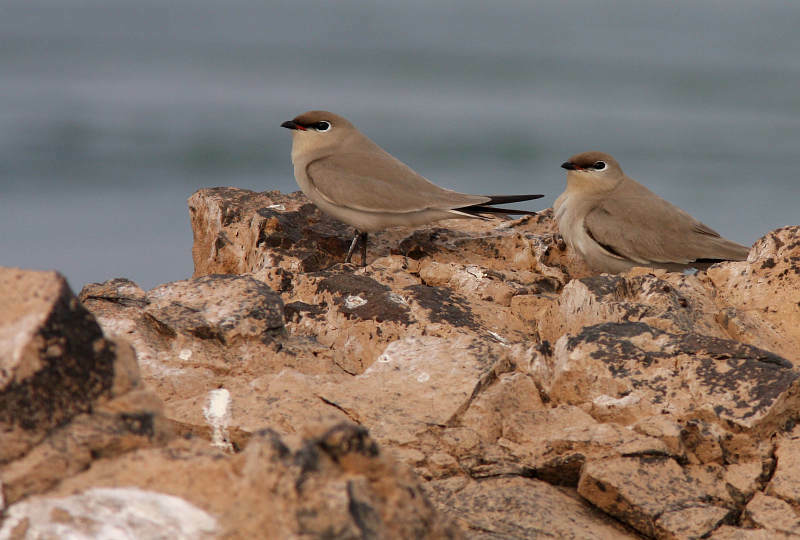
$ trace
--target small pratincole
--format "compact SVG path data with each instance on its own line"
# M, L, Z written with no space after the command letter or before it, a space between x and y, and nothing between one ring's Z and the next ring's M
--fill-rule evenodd
M593 270L599 272L620 273L634 266L643 266L678 271L688 268L705 269L712 264L728 260L743 260L747 258L749 248L721 237L718 233L624 174L618 162L611 155L600 152L586 152L574 156L560 166L567 170L567 187L553 205L560 232L569 246L579 253Z
M413 227L444 219L463 218L482 218L484 214L536 214L529 211L493 207L494 205L524 201L540 198L542 194L524 195L470 195L442 188L432 183L384 150L360 132L345 118L326 111L308 111L280 125L292 130L293 138L291 157L297 182L306 196L324 212L341 221L354 227L356 231L344 262L350 262L354 250L360 240L361 247L362 266L366 266L366 258L368 233L396 226Z

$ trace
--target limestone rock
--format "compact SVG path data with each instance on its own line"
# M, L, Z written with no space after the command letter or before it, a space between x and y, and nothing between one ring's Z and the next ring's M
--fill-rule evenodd
M774 533L781 533L795 537L800 536L800 517L790 504L780 499L759 493L757 493L747 505L746 509L745 521Z
M46 436L49 431L65 424L74 416L90 411L95 401L110 398L114 381L115 346L105 338L95 320L75 298L63 277L54 272L27 271L10 268L0 268L0 465L21 456Z
M538 411L545 408L538 389L532 377L525 373L516 371L501 374L496 381L477 394L459 420L459 425L471 428L485 440L494 442L503 436L504 426L508 417L517 414L534 411Z
M283 194L274 191L261 193L232 188L199 189L189 200L194 239L193 256L196 275L256 273L267 268L280 268L290 273L319 271L343 260L353 233L352 229L320 212L301 192ZM466 258L474 265L498 271L522 272L520 280L524 281L533 273L563 285L572 276L588 276L588 270L581 260L565 250L566 246L555 233L556 226L549 209L537 215L515 220L447 220L417 229L395 228L370 235L369 263L393 253L415 260L436 256L438 263L463 263Z
M800 415L798 371L789 362L796 353L793 302L800 279L794 269L799 228L778 230L758 242L748 262L724 263L693 275L638 268L617 276L592 275L558 235L551 209L523 219L449 220L416 229L397 228L371 234L367 267L341 263L354 231L319 212L303 195L218 188L198 191L190 200L194 238L195 277L144 291L125 278L87 286L79 297L104 331L114 374L98 396L81 399L43 439L25 442L0 469L8 515L31 495L83 497L98 487L130 486L177 497L216 518L215 535L229 538L275 537L622 537L643 534L662 538L787 536L792 534L795 494L796 422ZM12 315L0 344L35 342ZM80 520L80 512L48 512L42 525ZM21 302L37 302L35 295L24 293ZM182 437L170 438L166 423Z
M153 539L210 540L214 538L217 526L215 518L196 507L179 498L132 488L93 488L79 494L61 498L35 497L11 507L7 517L0 528L0 538L149 538Z
M140 361L146 365L153 361L165 361L164 355L175 355L185 362L196 352L202 352L206 363L218 362L225 363L243 349L269 345L284 336L283 305L281 298L262 282L247 276L225 276L216 275L164 284L146 292L128 280L113 280L105 283L88 285L81 291L80 298L96 316L108 334L129 339L137 350Z
M566 285L556 301L547 303L540 310L539 328L543 339L554 341L566 333L577 333L584 327L607 322L641 322L671 333L695 333L724 338L729 337L716 320L718 309L709 292L697 277L660 271L656 273L630 273L619 275L606 274L573 280Z
M162 404L153 393L145 389L138 389L105 404L96 404L92 414L83 414L73 417L69 423L52 432L42 441L23 456L0 467L0 483L6 503L12 503L28 495L42 493L56 485L63 479L79 472L101 457L112 457L138 448L164 444L171 436L171 429L163 417Z
M768 531L764 529L739 528L728 525L723 525L714 531L710 538L714 540L771 540L777 538L781 539L790 537L774 531Z
M774 434L799 408L800 377L788 361L772 353L733 341L693 334L670 334L641 323L605 323L584 328L578 335L560 337L553 353L550 379L544 386L550 399L555 402L575 405L593 403L600 399L626 400L625 413L618 418L636 419L666 413L681 421L696 419L717 422L735 432L745 431L761 434Z
M796 437L796 429L792 436L779 441L775 452L776 464L775 470L767 489L767 494L780 498L793 504L800 504L800 437Z
M311 537L362 538L458 538L460 531L437 513L416 479L381 451L365 430L351 424L319 426L317 433L302 440L284 440L268 429L255 434L241 453L229 455L213 449L204 441L197 439L177 439L165 448L139 450L114 459L97 461L91 469L66 481L52 494L57 496L84 492L87 486L100 487L122 485L178 497L216 517L218 538L262 538L267 530L275 538Z
M75 298L63 278L56 273L0 269L0 294L4 303L0 316L3 384L0 388L0 453L0 499L10 504L25 496L46 491L66 477L86 468L94 460L104 456L114 456L140 447L163 443L170 437L170 430L163 416L161 401L142 385L133 351L127 343L107 340L93 317Z
M784 356L796 364L800 363L800 287L796 286L800 278L800 226L792 226L775 230L758 240L752 248L747 261L714 266L707 271L707 275L721 301L732 308L722 318L735 338L767 349Z
M273 426L282 434L293 433L297 421L285 419L290 410L305 411L310 422L345 418L339 411L323 403L310 392L302 393L314 385L313 376L320 373L345 374L336 364L333 352L311 338L287 336L284 326L282 299L263 282L248 276L219 276L215 275L165 284L145 292L127 279L86 286L80 296L109 335L126 338L133 344L145 379L165 402L167 414L181 431L199 434L210 433L202 411L209 391L224 387L233 397L234 445L242 444L250 432L263 428L270 419L278 423ZM277 409L267 404L279 398L285 406ZM298 386L287 389L284 383L293 380ZM260 394L264 388L271 388L276 394Z
M281 335L284 323L282 299L262 282L246 276L229 276L215 275L169 283L147 291L145 315L153 320L159 330L170 335L179 333L218 341L223 345L232 346L241 341L259 340L267 342ZM236 298L236 304L231 303L230 298Z
M521 411L509 414L503 418L503 437L497 444L507 449L518 462L532 472L535 476L553 484L577 486L581 467L589 460L620 456L665 456L669 454L669 448L660 440L642 435L628 428L612 423L598 423L589 415L577 407L564 406L537 411Z
M465 486L449 490L444 482L436 483L428 489L438 507L447 515L453 518L468 534L470 538L533 538L537 537L619 539L638 537L568 492L537 480L517 477L513 478L491 478L479 481L471 481Z
M762 461L749 461L741 463L731 463L727 465L724 478L726 486L737 504L743 505L750 500L756 491L762 489L764 477L764 467L765 463Z
M734 505L731 500L721 499L713 485L708 485L701 476L693 475L683 469L673 459L661 457L619 457L588 462L582 469L578 491L583 497L608 513L621 519L649 537L664 538L700 537L711 532L734 515Z
M496 379L498 374L512 370L510 361L502 348L465 337L452 340L430 337L410 337L390 344L376 362L362 374L345 383L328 384L317 391L320 397L345 412L351 419L369 426L377 440L402 444L414 441L418 433L431 425L444 426L454 423L469 407L472 397Z

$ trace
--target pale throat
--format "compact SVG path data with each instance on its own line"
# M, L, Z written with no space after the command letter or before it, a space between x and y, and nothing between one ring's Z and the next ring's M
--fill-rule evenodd
M598 195L612 191L617 182L610 183L608 179L598 177L588 173L577 173L571 172L567 174L567 193L571 194L575 194L579 193L583 195Z

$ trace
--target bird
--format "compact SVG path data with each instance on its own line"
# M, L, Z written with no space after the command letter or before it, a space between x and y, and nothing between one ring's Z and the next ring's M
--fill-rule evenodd
M724 238L717 232L624 174L618 162L608 153L592 151L574 155L561 165L567 172L567 188L554 202L554 212L559 231L567 244L581 255L591 269L596 272L619 273L636 266L650 267L676 271L692 268L703 270L718 262L746 260L749 248Z
M415 227L443 219L464 218L485 218L483 214L513 214L532 215L537 212L500 208L493 205L518 202L541 198L542 194L518 195L476 195L461 193L440 187L426 179L376 144L342 116L324 110L311 110L282 123L281 127L292 130L291 158L297 183L306 196L323 212L355 228L355 233L345 259L349 264L357 244L361 242L361 264L366 267L368 234L395 226Z

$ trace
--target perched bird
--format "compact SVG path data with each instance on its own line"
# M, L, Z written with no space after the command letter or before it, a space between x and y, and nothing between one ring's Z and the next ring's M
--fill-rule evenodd
M618 273L635 266L643 266L678 271L688 268L705 269L712 264L727 260L745 260L748 254L748 248L721 237L718 233L624 174L618 162L608 154L600 152L586 152L574 156L560 166L567 171L567 189L555 200L554 209L560 232L569 246L579 253L594 271Z
M292 130L293 140L291 155L296 180L305 195L324 212L341 221L355 227L356 231L344 262L350 262L354 250L360 239L361 245L362 266L366 266L366 257L368 233L395 226L413 227L444 219L463 218L481 218L483 214L536 214L528 211L494 208L493 205L523 201L540 198L542 194L500 196L464 194L439 187L420 175L384 150L360 132L345 118L326 111L308 111L280 125Z

